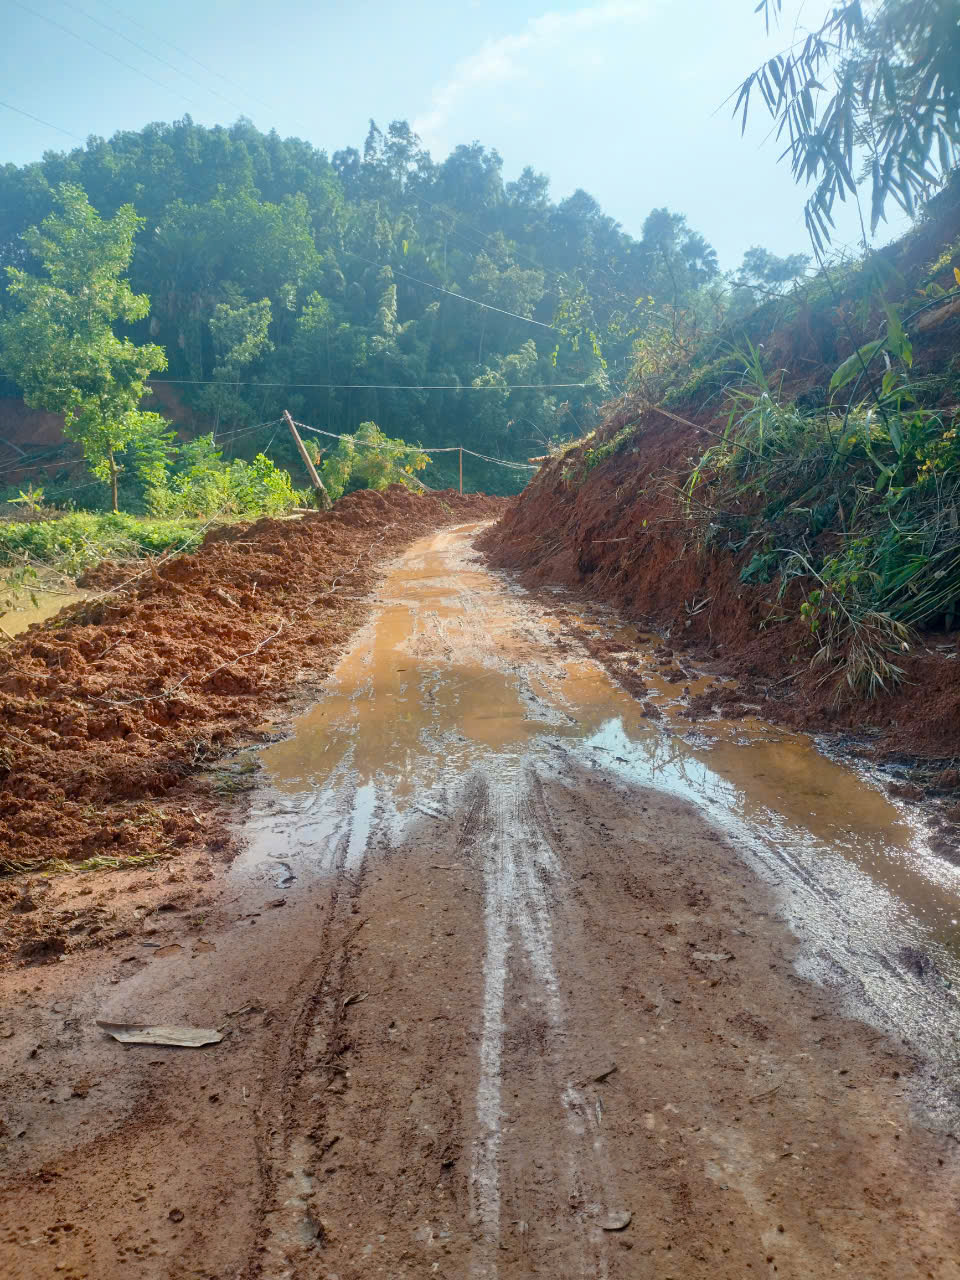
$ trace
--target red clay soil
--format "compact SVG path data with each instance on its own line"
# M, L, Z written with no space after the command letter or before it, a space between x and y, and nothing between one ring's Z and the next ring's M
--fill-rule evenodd
M212 530L197 552L147 567L103 567L98 581L128 582L33 627L0 650L0 872L34 870L53 860L75 862L99 856L124 860L170 852L196 841L205 819L171 792L178 784L229 749L252 739L268 712L304 693L304 682L323 677L366 612L362 601L380 565L416 536L449 523L489 517L502 511L506 500L449 491L420 497L397 485L383 493L364 491L346 496L331 511Z
M960 633L926 635L900 662L906 677L899 690L866 703L847 697L836 702L836 681L823 679L823 669L810 669L811 641L797 617L781 622L784 607L775 601L776 584L756 587L740 582L740 561L727 550L701 550L677 506L676 489L712 439L713 414L704 410L685 426L656 409L640 417L631 447L613 455L574 484L563 480L565 467L576 474L583 447L545 466L480 543L494 565L518 571L525 585L561 585L614 607L627 619L658 630L672 649L691 651L738 678L739 688L709 695L709 702L760 703L760 715L798 729L850 733L870 741L871 752L949 762L957 755L960 742ZM593 448L638 417L636 408L628 403L615 414L589 443ZM942 786L956 785L955 770L948 770Z

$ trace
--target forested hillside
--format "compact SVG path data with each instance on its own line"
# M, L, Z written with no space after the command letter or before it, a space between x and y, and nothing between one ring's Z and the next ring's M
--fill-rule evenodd
M637 336L714 322L720 309L752 298L749 280L770 286L802 269L803 259L776 260L759 250L748 253L739 293L721 278L715 251L680 215L654 208L639 240L627 235L584 190L554 203L545 177L528 167L517 181L504 182L500 156L477 143L457 147L443 162L435 162L403 121L383 132L372 123L362 153L351 147L328 156L305 141L261 132L243 118L230 128L205 128L185 119L89 142L68 154L48 153L40 163L0 169L0 264L37 270L19 237L50 213L59 184L79 185L103 218L129 202L143 219L129 276L133 290L150 297L150 316L129 328L131 338L165 347L169 367L158 377L178 382L178 401L221 429L273 419L283 407L332 431L349 431L371 419L390 435L430 444L465 443L483 452L516 459L541 451L549 440L580 435L595 422L597 406L624 386ZM19 389L7 380L0 393L15 396Z

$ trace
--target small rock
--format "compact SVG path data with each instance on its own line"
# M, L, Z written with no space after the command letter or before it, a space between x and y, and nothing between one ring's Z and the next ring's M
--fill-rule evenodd
M625 1229L630 1223L632 1219L632 1212L624 1210L622 1211L614 1211L608 1214L599 1224L602 1230L607 1231L620 1231Z

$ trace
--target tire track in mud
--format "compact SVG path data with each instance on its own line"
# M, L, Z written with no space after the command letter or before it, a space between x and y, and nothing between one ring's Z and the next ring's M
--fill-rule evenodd
M653 754L631 762L626 743L615 749L545 737L539 752L509 750L460 775L453 760L448 683L453 678L455 716L470 688L463 675L491 638L488 589L466 590L453 579L429 579L426 559L410 564L419 585L448 591L459 612L454 618L431 606L411 614L409 637L385 668L372 646L352 698L372 708L390 687L389 669L399 660L419 673L395 691L404 703L412 696L425 713L420 742L439 762L421 783L406 819L397 810L387 775L338 777L334 809L349 816L337 873L351 885L351 908L380 923L328 966L307 1018L315 1027L294 1057L314 1111L301 1100L286 1114L279 1185L301 1168L276 1266L290 1265L290 1249L299 1239L298 1265L275 1275L310 1275L321 1257L341 1277L436 1274L497 1280L536 1269L575 1280L635 1274L625 1261L637 1240L604 1229L626 1221L638 1206L636 1135L608 1123L605 1086L610 1039L607 1023L623 1003L654 1014L681 1002L659 970L671 948L659 949L632 979L648 992L638 1003L623 980L580 959L604 947L604 922L595 915L595 890L615 866L618 884L644 913L664 899L635 870L626 849L604 849L610 829L577 799L587 764L608 777L624 766L627 801L685 816L678 829L694 832L700 823L684 808L690 782L668 733ZM435 990L394 964L390 971L422 1022L451 1024L450 1036L418 1031L427 1048L406 1044L398 1058L382 1025L374 1029L372 1002L345 1012L343 1000L369 986L383 956L417 953L448 911L463 919L464 900L475 913L472 947L446 946ZM514 600L500 601L510 625L497 631L498 659L523 716L561 735L578 722L545 681L540 639ZM791 850L741 827L747 859L768 878L778 869L816 915L843 921L837 891ZM742 1185L754 1215L763 1211L751 1149L718 1125L710 1129L720 1150L740 1152ZM690 983L730 983L730 976L710 977L710 957L730 945L721 927L702 928ZM857 979L837 955L856 958L849 940L822 937L821 972L850 991ZM664 928L696 928L710 897L684 873L685 908ZM422 895L420 918L397 917L413 931L408 948L382 926L397 904ZM684 1176L673 1183L658 1173L653 1196L686 1215L692 1193ZM642 1092L633 1099L651 1140L660 1127ZM575 819L572 842L555 808L560 785ZM423 1167L412 1173L404 1157L429 1131ZM326 1053L326 1074L317 1077L304 1059L318 1043ZM766 1038L766 1024L746 1007L731 1015ZM364 719L348 750L350 762L361 760ZM426 1124L415 1100L430 1095L436 1115ZM459 886L452 898L438 885L438 870ZM637 791L636 774L648 774L657 792ZM801 1250L815 1269L816 1246L808 1239ZM393 887L370 904L376 880ZM438 1141L451 1158L431 1166ZM655 1029L661 1033L678 1020L673 1011ZM723 847L716 831L706 837L707 849ZM394 610L406 608L400 592L387 600ZM673 843L664 829L653 838L658 846ZM373 1079L370 1061L392 1079ZM594 830L602 844L589 857ZM648 1216L642 1232L658 1235Z
M291 1256L324 1241L324 1225L311 1211L315 1182L313 1168L331 1147L321 1136L326 1131L326 1093L344 1070L339 1060L349 1046L346 1030L346 989L353 942L367 921L357 917L363 884L368 830L359 841L352 811L329 859L334 879L319 915L315 937L321 944L276 1021L281 1023L278 1048L262 1074L268 1079L258 1112L258 1151L262 1187L261 1227L247 1274L268 1280L291 1276ZM309 1094L309 1106L316 1108L311 1123L303 1124L303 1094Z
M568 1051L567 1013L553 954L552 930L561 919L568 932L577 927L565 909L566 890L541 779L528 767L493 780L478 773L465 780L461 794L444 796L436 825L450 832L451 854L482 895L482 944L470 963L483 972L479 1015L467 1007L457 1014L477 1023L477 1084L451 1102L459 1120L446 1128L474 1135L467 1142L448 1133L447 1147L456 1155L447 1165L464 1184L457 1214L446 1224L472 1276L489 1280L499 1275L505 1235L521 1261L531 1246L562 1275L586 1279L608 1275L600 1218L620 1204L604 1149L600 1110L588 1101L578 1080L577 1061ZM353 996L360 995L365 953L381 947L382 933L366 931L369 856L350 872L347 864L354 831L340 833L328 903L317 925L324 947L302 975L280 1018L279 1048L264 1072L267 1081L259 1110L259 1142L264 1182L262 1228L249 1274L270 1280L311 1274L311 1263L328 1254L338 1258L342 1244L331 1225L343 1211L338 1191L331 1196L319 1169L352 1129L363 1129L363 1115L352 1118L351 1065L369 1046L357 1047L349 1027ZM518 1133L503 1135L504 1092L533 1094L541 1133L533 1143ZM378 867L411 860L408 875L423 876L411 839L390 849L382 811L366 836L366 851L376 846ZM520 1145L539 1152L549 1175L533 1175ZM359 1209L355 1209L361 1236L383 1238ZM381 1198L374 1214L385 1227L396 1208ZM409 1082L414 1092L424 1087L424 1073ZM542 1223L553 1218L556 1225L544 1236Z
M551 1101L546 1120L553 1138L551 1147L565 1193L565 1225L550 1247L550 1261L560 1275L599 1279L608 1275L604 1237L598 1221L622 1209L600 1127L602 1107L591 1108L577 1080L577 1066L568 1051L568 1016L554 955L553 930L562 924L569 940L577 926L566 906L568 892L540 778L535 769L526 765L505 782L477 781L486 821L474 839L475 855L483 865L485 904L484 988L475 1138L471 1169L471 1207L481 1231L480 1247L470 1270L480 1280L495 1280L506 1211L521 1238L522 1256L531 1221L543 1214L529 1186L512 1172L529 1164L518 1151L506 1151L502 1131L504 1090L539 1075L542 1091ZM543 1243L537 1250L543 1262Z

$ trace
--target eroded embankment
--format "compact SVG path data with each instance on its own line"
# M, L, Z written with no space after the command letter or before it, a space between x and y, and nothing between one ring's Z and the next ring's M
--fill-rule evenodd
M194 769L250 735L271 706L291 700L305 679L323 676L364 613L363 599L379 564L424 530L502 509L503 500L447 492L420 498L397 486L383 493L357 492L340 501L332 511L211 531L199 551L136 570L101 571L97 585L114 580L110 589L27 631L0 651L0 871L35 868L51 860L79 861L94 856L148 856L202 839L204 822L196 807L166 807L158 801Z
M871 743L872 750L885 755L904 754L947 763L955 758L960 737L960 633L923 635L898 661L905 673L899 689L870 701L835 696L837 682L809 663L816 647L797 610L790 614L777 599L777 585L753 586L740 581L740 561L729 551L702 547L680 509L676 492L713 437L714 411L706 408L686 425L654 408L640 415L628 401L588 443L593 450L634 420L637 426L629 446L584 474L585 445L546 465L481 542L493 565L518 571L525 585L561 585L614 606L628 619L658 630L670 646L719 661L724 671L737 677L738 687L717 695L726 714L745 701L759 705L759 715L802 730L850 732ZM937 783L947 790L960 783L957 770L946 765Z

